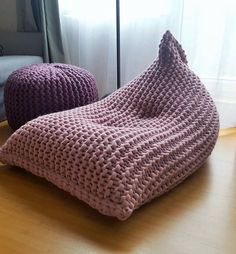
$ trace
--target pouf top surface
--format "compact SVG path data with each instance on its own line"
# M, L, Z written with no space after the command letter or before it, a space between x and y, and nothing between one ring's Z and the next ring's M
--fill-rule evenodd
M20 68L14 72L13 71L14 78L14 82L18 82L17 81L21 82L21 85L33 85L37 86L50 85L55 85L57 80L58 81L68 82L70 83L74 81L75 82L76 82L78 78L78 74L79 74L79 78L80 80L87 79L94 79L93 75L89 72L86 70L73 65L67 64L58 64L60 63L50 64L43 63L41 64L35 64ZM54 81L53 83L50 81Z

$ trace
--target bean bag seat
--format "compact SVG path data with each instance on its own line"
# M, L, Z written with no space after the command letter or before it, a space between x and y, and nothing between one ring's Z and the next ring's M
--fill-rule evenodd
M197 76L189 69L184 51L168 30L164 35L159 47L159 57L139 76L123 87L101 101L85 106L70 110L39 117L29 122L16 131L0 149L0 160L5 163L16 165L44 178L70 193L106 215L116 217L121 220L127 219L135 209L175 187L200 167L211 153L217 139L219 127L218 113L209 94Z
M9 125L14 131L27 122L39 116L51 113L74 108L80 106L82 106L98 100L98 94L95 79L92 74L85 70L72 65L64 64L36 64L25 67L23 67L13 72L9 77L6 83L4 91L4 99L7 118Z

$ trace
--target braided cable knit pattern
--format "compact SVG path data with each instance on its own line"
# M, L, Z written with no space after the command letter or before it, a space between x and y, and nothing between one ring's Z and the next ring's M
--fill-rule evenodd
M0 150L0 159L6 163L19 166L35 174L44 178L82 200L105 215L114 216L121 220L127 219L135 209L168 191L177 185L199 168L210 154L217 139L219 128L218 114L212 99L198 77L189 69L184 51L168 30L163 37L159 50L159 57L152 63L150 67L124 87L102 100L86 106L40 117L26 124L14 133Z
M98 95L95 79L89 72L85 70L72 65L64 64L34 64L17 70L10 75L5 86L4 98L8 123L14 131L27 122L39 116L51 113L70 109L97 101Z

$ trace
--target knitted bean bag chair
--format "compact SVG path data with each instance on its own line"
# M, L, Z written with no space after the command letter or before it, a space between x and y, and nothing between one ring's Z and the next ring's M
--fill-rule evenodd
M42 115L69 109L88 104L98 100L98 94L95 79L92 74L85 70L72 65L64 64L36 64L21 68L13 72L9 77L6 83L4 91L4 100L8 122L12 129L15 130L30 120Z
M162 39L159 49L159 56L146 71L119 90L102 100L83 107L39 117L29 122L16 131L2 147L0 151L0 160L5 163L16 165L44 178L70 193L99 211L103 214L116 217L121 220L127 219L135 209L175 187L200 167L211 153L217 139L219 127L218 114L212 99L200 80L188 67L186 57L180 45L168 30Z

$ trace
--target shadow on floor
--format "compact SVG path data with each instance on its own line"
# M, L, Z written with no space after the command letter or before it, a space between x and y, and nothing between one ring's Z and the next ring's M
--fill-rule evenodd
M122 222L102 215L82 202L44 180L16 167L12 167L4 165L0 167L0 186L8 193L14 195L14 199L40 214L52 220L58 225L66 230L82 236L99 245L103 248L114 252L119 251L129 251L137 247L143 241L154 231L156 237L161 234L163 229L173 227L176 222L184 216L186 212L195 208L199 202L203 202L205 195L198 195L199 192L203 192L208 188L211 166L209 161L195 173L179 186L170 192L135 211L133 215L127 220Z
M13 132L7 124L7 123L5 120L4 122L0 122L0 146L4 144L8 137L10 137L10 136Z

